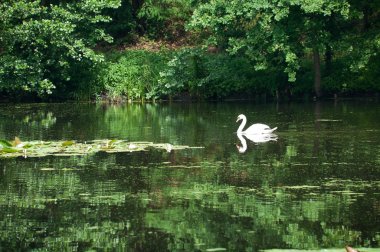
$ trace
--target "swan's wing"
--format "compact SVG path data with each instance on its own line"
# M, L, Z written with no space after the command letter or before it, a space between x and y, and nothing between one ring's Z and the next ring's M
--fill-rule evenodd
M270 133L277 129L277 127L276 127L272 129L267 125L259 123L252 125L243 132L246 134L263 134Z
M267 125L259 123L255 124L254 124L250 126L250 127L245 130L246 132L256 130L256 131L267 130L271 128Z

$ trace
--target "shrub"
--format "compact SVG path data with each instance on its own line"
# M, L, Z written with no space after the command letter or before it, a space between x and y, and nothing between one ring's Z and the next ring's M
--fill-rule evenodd
M276 75L266 75L266 72L262 71L255 72L254 67L248 59L238 56L233 56L223 53L211 54L199 49L184 49L177 52L167 64L166 68L160 74L160 78L159 82L163 88L161 93L169 95L176 95L182 92L188 92L192 96L200 98L223 98L236 93L248 92L252 93L261 93L275 90L277 87L275 80Z
M110 99L118 99L121 97L125 96L129 99L133 100L138 99L154 99L159 98L159 90L160 90L158 81L160 72L165 64L166 56L166 52L152 52L141 50L136 50L134 51L127 51L109 56L107 63L100 73L99 77L100 81L104 87L104 91Z

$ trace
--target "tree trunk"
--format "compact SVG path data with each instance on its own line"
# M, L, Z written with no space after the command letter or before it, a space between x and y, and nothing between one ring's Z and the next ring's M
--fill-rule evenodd
M144 2L144 0L132 0L131 2L133 14L136 16L137 16L137 13L142 6Z
M313 52L314 70L314 87L316 98L320 98L321 96L321 78L320 61L320 57L319 50L316 48L314 48Z
M328 76L332 73L332 64L333 54L332 49L330 45L326 45L325 60L325 75Z
M370 22L371 8L366 4L363 9L363 31L365 32L369 30L371 25Z
M144 20L138 17L138 14L140 10L144 3L144 0L132 0L131 3L132 11L132 15L137 23L138 24L136 30L139 34L140 35L144 35L146 31L146 24Z

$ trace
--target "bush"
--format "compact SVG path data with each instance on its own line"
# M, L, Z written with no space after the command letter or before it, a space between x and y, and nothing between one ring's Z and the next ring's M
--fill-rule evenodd
M215 53L210 53L199 48L185 48L177 51L167 52L163 51L155 52L141 50L127 51L109 56L104 68L100 72L100 85L110 99L118 99L124 96L131 100L169 98L174 98L186 96L196 99L221 99L230 97L251 99L264 94L268 97L285 97L292 96L296 98L301 97L309 97L314 95L313 82L312 62L305 60L297 74L297 79L295 83L289 83L287 74L275 68L268 68L264 70L255 70L254 64L245 57L236 55L232 56L221 52ZM334 71L328 76L323 77L322 91L327 96L337 93L367 92L378 91L378 85L374 80L378 79L380 66L374 57L371 67L362 72L356 73L349 72L339 61L334 62Z
M186 34L185 28L185 24L190 18L192 14L193 8L191 1L185 0L145 0L138 13L139 20L142 27L145 35L152 39L164 40L168 41L173 42L182 38Z
M165 65L165 61L167 60L167 53L163 52L152 52L141 50L136 50L132 51L126 51L122 53L113 54L108 56L108 60L99 75L100 81L108 98L112 100L118 99L124 96L131 100L142 99L154 99L159 98L160 89L159 85L159 74Z
M211 54L199 48L187 48L168 53L164 51L156 52L141 50L126 51L121 53L117 53L109 56L103 68L99 74L100 83L107 98L111 100L118 100L121 98L126 98L132 100L149 99L153 100L155 99L181 96L185 94L198 99L206 99L223 98L237 94L252 95L266 93L273 95L281 83L287 83L286 77L283 73L275 74L270 74L266 71L255 71L253 66L247 58L236 56L232 56L223 53Z
M166 68L160 74L160 82L163 89L163 93L174 96L187 91L191 96L201 98L222 98L230 96L237 93L264 93L268 92L272 93L276 89L278 84L276 75L267 75L267 71L255 71L254 67L250 61L244 57L227 55L223 53L211 54L199 49L184 49L177 52L168 63Z

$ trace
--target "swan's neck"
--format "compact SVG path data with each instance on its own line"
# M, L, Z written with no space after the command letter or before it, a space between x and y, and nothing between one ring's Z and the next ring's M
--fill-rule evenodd
M244 117L243 117L242 121L237 131L237 133L239 133L243 132L243 128L245 127L247 119Z

